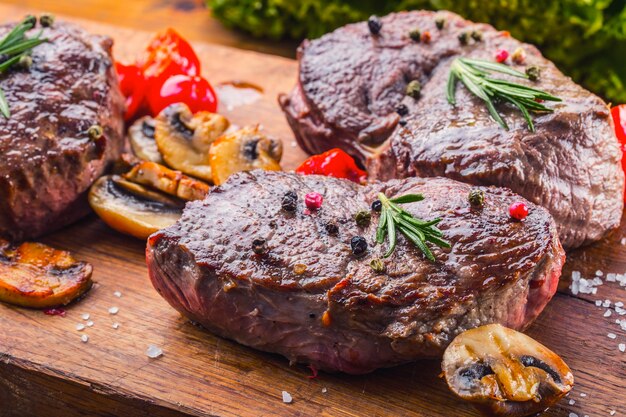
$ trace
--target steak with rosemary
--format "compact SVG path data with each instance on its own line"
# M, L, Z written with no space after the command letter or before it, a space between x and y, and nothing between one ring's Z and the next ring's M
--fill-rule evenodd
M188 203L179 222L150 236L147 247L147 262L153 286L179 312L218 335L261 350L282 354L292 361L308 363L320 369L358 374L423 358L439 356L456 335L467 329L494 322L516 329L522 329L535 319L556 291L564 256L552 218L546 210L527 201L530 213L523 222L510 219L508 205L524 199L503 188L479 187L485 194L483 208L472 208L468 200L471 185L445 178L411 178L361 186L350 181L320 176L303 176L291 173L255 171L233 175L226 183L213 189L205 200ZM420 192L425 200L401 205L409 214L427 221L440 217L439 227L450 249L428 244L436 261L430 262L416 246L398 233L396 250L387 258L382 258L390 243L373 244L380 214L372 210L370 223L358 226L353 216L361 210L368 210L380 191L390 198ZM323 195L321 210L308 210L304 202L306 193L317 192ZM356 257L350 243L356 235L366 239L368 250ZM295 192L298 200L282 203ZM382 260L382 265L371 266L373 260Z
M109 38L91 35L75 26L63 23L54 23L52 27L44 28L42 36L49 41L32 49L32 66L28 69L12 69L0 76L0 86L6 97L11 113L9 118L0 115L0 235L17 240L32 238L67 225L88 213L86 193L92 183L104 172L111 161L118 157L123 145L123 117L124 102L120 92L111 54L112 42ZM97 124L102 128L103 136L89 135L89 128ZM14 25L0 26L0 38L4 37ZM32 37L41 28L34 28L28 33Z
M566 77L532 45L524 44L487 25L470 22L450 12L416 11L392 14L380 19L382 26L378 34L372 34L366 22L348 25L313 41L306 41L299 47L299 79L292 92L278 99L301 146L310 153L319 153L335 146L346 150L367 167L371 178L382 180L391 178L443 176L474 184L505 186L535 203L546 207L555 218L562 244L570 249L597 240L619 225L623 207L624 176L620 166L621 152L615 137L607 104ZM521 112L512 105L500 102L494 105L510 128L505 129L496 123L481 100L460 83L456 86L456 106L451 105L446 98L446 86L454 58L465 57L494 61L502 49L511 55L504 63L522 72L533 66L540 68L540 78L535 82L497 74L493 76L543 90L561 99L559 103L543 103L554 112L531 114L536 130L531 132ZM421 86L421 93L408 96L406 87L415 79Z

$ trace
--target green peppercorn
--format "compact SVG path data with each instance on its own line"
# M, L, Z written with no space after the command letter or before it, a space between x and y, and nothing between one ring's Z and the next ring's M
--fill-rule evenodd
M33 63L31 56L27 55L22 55L19 60L17 64L18 67L24 69L29 69L32 65L32 61Z
M381 273L385 271L385 266L383 262L380 258L375 258L370 261L370 265L373 271L377 273Z
M471 32L471 38L475 40L477 42L479 42L483 40L483 35L482 31L476 30Z
M467 45L469 42L470 34L467 32L462 32L458 37L458 39L461 45Z
M371 219L371 215L370 211L365 210L361 210L355 214L354 218L356 222L359 227L365 227L369 225Z
M92 140L96 140L102 137L103 135L103 130L101 126L96 124L90 127L87 132L90 139Z
M412 40L416 42L420 42L421 37L421 33L419 29L414 29L409 32L409 36Z
M412 80L407 86L406 90L406 94L414 99L418 99L420 97L421 93L421 83L417 80Z
M540 77L540 68L536 66L531 66L526 69L526 74L531 81L537 81Z
M42 27L51 27L53 24L55 20L55 16L51 14L42 14L39 19L39 21Z
M441 30L444 28L446 20L443 18L437 18L435 21L435 22L437 29Z
M469 194L468 199L472 207L476 208L480 208L483 206L484 202L485 195L484 191L483 191L479 189L472 189Z

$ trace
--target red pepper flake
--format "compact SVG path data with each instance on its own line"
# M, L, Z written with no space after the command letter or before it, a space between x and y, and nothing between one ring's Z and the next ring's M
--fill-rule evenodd
M331 324L331 317L329 311L325 311L322 316L322 323L324 327L329 327Z
M509 55L508 51L504 49L501 50L496 53L496 54L495 58L497 62L502 63L506 61L508 59Z
M511 36L509 31L501 31L500 34L504 37L509 38Z
M311 210L317 210L321 208L323 200L323 196L320 194L316 192L312 192L305 195L305 206Z
M311 370L312 374L312 375L307 376L308 379L316 379L318 376L318 370L314 365L310 364L306 367L309 368Z
M426 44L430 43L431 39L432 39L431 35L429 31L424 31L421 35L421 42Z
M528 208L526 204L522 202L515 202L510 205L509 209L509 213L511 217L517 220L522 220L526 218L529 213L529 212Z
M52 316L57 316L64 317L66 316L66 312L64 309L60 308L50 308L48 309L43 310L43 311L44 314Z

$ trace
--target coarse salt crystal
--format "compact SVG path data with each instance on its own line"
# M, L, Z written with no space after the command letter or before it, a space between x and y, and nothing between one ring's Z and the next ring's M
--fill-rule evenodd
M86 313L82 314L81 318L84 320L89 320L90 316L90 314L89 313Z
M150 358L154 359L159 357L163 355L163 353L162 349L156 346L151 344L152 345L149 345L146 351L146 355Z
M625 331L626 331L626 320L625 320L621 322L620 325L621 329Z
M612 416L616 414L616 412L617 411L613 410L608 413Z
M621 342L618 346L619 351L623 353L626 352L626 344L622 343Z
M610 317L612 313L613 312L609 309L607 309L603 315L605 317Z
M620 308L624 306L624 303L620 301L621 302L617 302L613 305L615 305L615 307L620 307Z
M81 341L84 343L87 343L89 339L89 336L85 334L84 333L81 337Z
M608 282L616 282L616 274L614 273L609 273L608 275L607 273L606 280Z
M596 300L595 303L596 306L599 307L602 305L602 300Z
M616 337L616 334L612 333L608 333L607 336L608 338L612 339L616 339L617 335Z
M603 276L603 272L601 270L597 270L595 273L595 275L599 277Z
M123 294L119 291L115 291L114 294L114 296L120 298L122 295Z
M626 245L626 237L624 238L622 238L620 242L622 246L623 245Z
M585 393L580 393L580 397L585 397L588 395Z
M602 306L605 307L605 308L610 306L611 302L611 301L607 299L603 302Z
M571 412L569 413L569 417L577 417L579 416L575 413Z
M118 329L120 326L120 324L116 322L117 323L113 323L113 326L112 324L113 329Z
M626 309L620 307L616 307L615 310L617 314L621 315L625 315L626 313Z
M80 323L76 325L76 330L79 331L83 331L85 329L85 325L81 323Z
M292 396L286 391L282 391L282 399L283 403L287 403L288 404L292 402L293 400Z
M569 401L569 405L573 405L577 402L576 401L572 399L570 400Z
M328 391L326 387L323 387L322 389L322 393L327 393L327 391Z
M88 327L92 327L94 326L94 322L90 320L86 323L87 328Z
M119 312L119 308L117 307L112 307L108 309L109 314L114 315L118 313Z

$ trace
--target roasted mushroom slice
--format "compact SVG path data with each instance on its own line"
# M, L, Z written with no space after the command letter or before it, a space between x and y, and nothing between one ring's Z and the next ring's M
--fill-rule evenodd
M156 121L152 117L146 116L135 121L128 131L128 137L133 152L139 159L163 164L164 162L155 140L155 135Z
M151 234L176 222L182 213L183 201L149 189L141 185L130 182L118 176L105 176L97 180L89 191L89 203L98 216L109 226L118 231L144 240Z
M69 252L58 250L44 244L28 242L16 246L0 238L0 301L20 306L34 308L47 308L68 304L88 291L92 285L91 277L92 273L92 266L88 263L76 261Z
M485 416L528 416L538 413L555 404L573 388L574 378L569 368L559 356L528 336L497 324L491 324L463 332L455 338L444 353L442 366L448 386L458 396L473 403Z
M146 185L168 194L187 201L203 199L209 193L209 185L201 181L187 176L178 171L172 170L162 165L152 162L144 161L133 166L129 172L122 174L124 178L135 183Z
M213 175L213 181L215 185L221 185L233 172L248 171L255 169L273 170L277 171L281 169L279 162L282 156L282 142L274 138L269 138L259 131L258 127L246 127L230 134L226 134L217 139L209 151L210 163Z
M208 181L212 180L211 168L209 162L209 149L214 141L225 132L229 125L228 120L220 115L208 112L198 112L194 115L185 104L178 103L168 106L156 117L155 138L157 146L164 160L170 167L192 176Z

